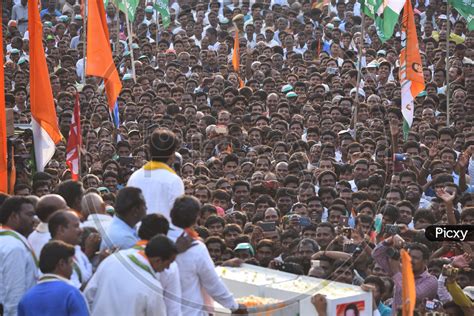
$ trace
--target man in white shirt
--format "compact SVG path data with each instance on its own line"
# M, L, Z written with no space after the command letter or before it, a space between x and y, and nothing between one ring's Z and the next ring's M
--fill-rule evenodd
M112 221L112 217L106 213L105 204L102 198L99 194L95 193L89 193L84 195L81 202L81 212L83 216L86 220L81 225L82 228L88 227L96 229L101 235L103 235Z
M156 278L155 273L165 271L176 258L177 252L175 244L165 236L159 234L149 241L144 252L137 249L129 249L120 251L110 256L103 261L85 289L84 293L91 309L91 315L140 315L144 316L159 315L167 315L163 295L162 285Z
M67 203L62 196L55 194L49 194L41 197L38 202L36 206L36 214L41 222L37 226L33 232L28 236L28 241L33 249L37 258L39 258L41 251L43 247L51 238L48 227L48 220L51 215L55 212L62 209L68 209Z
M178 140L176 136L172 131L165 129L156 129L151 136L150 149L151 161L146 164L140 169L134 172L129 179L127 185L140 188L146 201L147 213L158 213L164 215L170 222L170 211L176 198L184 193L184 185L182 180L170 166L175 161L175 152L178 146ZM170 230L170 235L176 238L180 235L181 231L176 229L172 224Z
M28 198L14 196L5 200L0 209L0 297L0 304L3 305L3 312L5 316L12 316L17 315L17 306L22 296L32 287L36 284L38 274L37 259L26 238L32 232L35 212L33 204Z
M22 1L18 4L14 5L12 9L12 14L11 19L16 21L18 26L18 31L23 35L26 31L28 27L28 1L26 0L20 0Z
M214 264L204 243L195 237L197 245L178 255L176 259L179 269L181 284L182 297L181 301L182 307L182 314L188 316L201 316L208 315L212 310L210 297L223 306L233 311L241 311L242 309L217 274L215 270ZM177 199L170 213L171 220L174 225L184 230L186 234L193 237L197 234L191 229L196 225L197 218L201 207L199 200L191 196L182 196Z
M75 250L76 250L73 262L73 272L71 278L71 284L78 288L87 282L92 275L92 266L87 255L82 251L79 245L82 233L82 229L80 226L80 220L76 213L72 211L57 211L49 217L48 226L53 240L59 240L75 246ZM87 238L91 241L86 241L85 250L89 248L95 248L93 247L89 247L88 243L92 241L92 238ZM96 242L95 249L99 246Z

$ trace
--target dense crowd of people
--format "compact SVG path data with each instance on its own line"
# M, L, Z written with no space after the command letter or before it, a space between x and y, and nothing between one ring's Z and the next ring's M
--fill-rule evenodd
M425 229L433 224L474 225L474 33L456 10L447 11L446 0L413 1L426 89L414 101L414 121L408 133L404 134L399 77L401 36L398 24L392 38L382 44L372 19L361 16L361 3L354 0L324 2L305 0L170 1L170 24L165 28L152 3L141 0L128 35L125 15L109 0L105 7L113 57L123 85L118 100L118 117L110 115L102 80L84 75L86 35L84 4L74 0L40 0L45 52L62 140L43 172L34 171L33 139L30 129L28 12L26 0L5 1L2 10L6 108L13 109L14 123L21 127L12 139L16 169L14 192L0 195L0 302L3 315L208 315L210 298L236 313L245 313L214 270L215 266L248 264L360 286L373 294L373 315L395 315L402 305L401 248L411 255L416 288L416 314L439 313L456 316L474 314L473 240L464 242L427 240ZM80 181L72 181L66 161L66 149L76 96L80 105L83 143ZM314 295L315 314L326 315L324 295ZM236 32L240 53L240 69L236 72L232 64Z

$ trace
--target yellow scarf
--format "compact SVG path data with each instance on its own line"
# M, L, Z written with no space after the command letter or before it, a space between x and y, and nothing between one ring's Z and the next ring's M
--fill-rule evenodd
M155 161L150 161L143 166L144 170L152 170L163 169L168 171L174 174L176 174L176 172L174 170L164 163Z

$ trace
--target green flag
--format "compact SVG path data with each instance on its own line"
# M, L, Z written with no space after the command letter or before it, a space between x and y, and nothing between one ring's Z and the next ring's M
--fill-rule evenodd
M376 10L375 23L377 29L377 33L380 39L384 43L393 36L394 28L399 19L399 15L405 4L405 0L376 0L377 4L375 10Z
M154 2L154 7L156 10L160 15L162 19L164 29L165 28L167 28L169 26L170 22L170 15L169 11L168 0L156 0L155 4Z
M135 19L135 13L137 8L139 4L139 0L116 0L115 2L118 6L119 10L120 10L125 13L128 14L129 20L133 22Z
M376 10L377 10L378 1L376 0L360 0L361 8L364 14L369 17L373 19L375 19Z
M449 4L458 11L459 14L465 18L467 22L468 28L470 31L474 30L474 1L472 0L449 0Z

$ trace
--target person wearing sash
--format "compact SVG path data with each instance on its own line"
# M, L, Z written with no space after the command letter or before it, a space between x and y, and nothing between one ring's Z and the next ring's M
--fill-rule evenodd
M33 204L28 198L13 196L5 200L0 209L0 303L3 307L4 316L12 316L17 315L17 306L22 296L32 287L36 284L38 274L37 259L33 251L26 238L31 233L33 229L35 210Z
M194 197L184 195L177 198L170 213L171 220L174 225L184 230L185 234L194 238L196 245L184 252L179 254L176 259L179 268L181 288L182 292L181 307L182 315L191 316L204 316L213 312L212 302L211 298L234 313L241 313L245 311L245 308L237 303L234 298L216 272L214 264L205 245L199 238L197 234L193 229L196 223L201 207L199 200Z
M75 254L73 258L73 272L71 278L71 284L79 288L87 282L92 275L92 265L87 256L81 249L79 245L81 239L82 231L79 218L75 212L70 210L60 210L51 215L48 222L49 231L53 240L59 240L72 245L75 247ZM88 238L86 241L85 249L90 248L98 249L100 238L97 242L92 238ZM93 242L96 242L95 245L87 245Z
M114 253L105 259L99 266L97 270L86 286L84 293L89 304L92 316L116 315L167 316L167 311L163 297L163 290L162 285L156 277L156 273L162 272L170 267L178 252L175 243L163 235L157 235L148 242L144 250L132 248Z
M51 238L48 227L48 218L55 212L62 209L67 209L68 207L66 202L62 196L55 194L49 194L41 197L38 202L36 206L36 214L40 221L40 222L32 233L28 236L28 240L38 258L43 247Z
M102 236L102 241L100 247L101 251L105 249L110 249L117 248L121 250L132 248L139 239L137 233L136 226L146 214L147 205L146 204L141 189L134 187L126 187L118 191L115 206L115 214L112 220Z
M174 261L167 270L155 274L157 279L161 282L163 289L163 293L166 310L168 315L179 316L181 315L181 288L178 264ZM167 235L169 230L169 222L162 214L148 214L142 219L138 233L140 239L133 248L140 250L144 250L148 241L158 234ZM179 237L176 243L178 253L182 253L192 246L193 242L193 238L185 239Z
M79 290L70 283L70 279L73 269L75 250L74 246L58 240L54 240L47 243L43 248L40 255L39 265L42 275L39 279L38 284L29 290L22 298L18 306L18 316L64 315L85 316L89 315L88 307L84 297Z
M153 213L162 214L170 222L170 211L176 198L184 194L184 185L182 180L170 166L175 162L175 152L179 145L178 139L174 133L167 129L157 129L152 134L150 140L150 151L151 161L147 163L140 169L134 172L130 177L126 186L133 186L141 189L146 202L148 214ZM170 224L170 231L169 235L176 238L183 232Z

